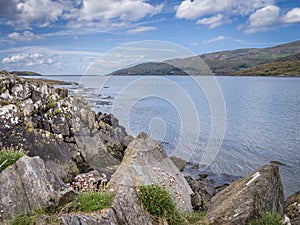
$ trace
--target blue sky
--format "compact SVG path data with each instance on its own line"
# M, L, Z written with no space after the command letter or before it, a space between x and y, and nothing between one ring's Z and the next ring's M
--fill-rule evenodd
M144 40L158 40L171 42L189 49L197 54L241 48L267 47L300 39L300 2L296 0L168 0L161 1L133 0L0 0L0 69L10 70L30 70L45 74L83 74L91 63L112 49L127 43Z

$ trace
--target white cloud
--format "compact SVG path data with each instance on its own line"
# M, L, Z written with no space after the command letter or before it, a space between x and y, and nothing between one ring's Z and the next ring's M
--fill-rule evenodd
M51 58L39 53L34 53L30 54L19 54L13 55L2 60L2 63L7 64L23 64L27 66L46 65L52 64L53 62L53 60Z
M34 26L43 27L47 26L56 21L61 17L63 13L70 5L66 5L66 1L60 0L56 1L50 0L27 0L23 1L19 0L13 0L11 4L6 4L5 7L9 7L11 13L7 14L8 13L2 13L2 17L8 18L8 24L18 28L29 28L34 25Z
M225 40L226 38L222 35L208 40L203 41L204 44L207 44L219 41Z
M133 34L149 31L155 30L158 28L151 26L141 26L143 27L139 27L132 29L128 30L127 33L132 34Z
M161 12L164 4L152 5L145 0L94 0L25 0L9 0L0 2L0 17L5 19L1 21L20 29L28 29L34 26L43 27L49 26L61 19L66 21L68 27L78 28L79 27L97 27L110 28L119 27L123 28L132 22L137 21L147 16L152 16Z
M198 23L196 24L207 25L212 29L221 25L229 21L225 18L225 16L221 14L217 14L217 15L206 18L200 19L196 22Z
M287 12L285 15L281 16L280 12L281 10L278 6L270 5L259 9L251 15L250 16L246 25L245 26L245 32L249 34L259 32L265 31L276 28L277 27L281 25L288 25L294 23L300 23L300 8L295 8Z
M39 39L41 39L41 36L35 34L30 31L25 31L22 33L14 32L9 34L8 37L10 39L21 41L29 41Z
M139 20L147 16L151 16L157 14L162 10L163 6L162 4L154 6L148 3L143 0L128 0L124 1L120 0L110 1L112 0L101 0L101 5L98 0L83 0L80 8L71 11L64 17L72 20L69 24L70 27L91 27L95 26L100 27L123 27L131 23Z
M257 9L267 5L273 4L275 0L250 0L252 1L246 0L195 0L193 1L189 0L185 0L177 7L176 14L176 18L189 19L196 19L201 18L204 16L211 16L217 13L220 13L228 15L248 15L253 12Z
M300 23L300 8L295 8L287 12L287 14L282 18L283 22L288 24L293 23Z

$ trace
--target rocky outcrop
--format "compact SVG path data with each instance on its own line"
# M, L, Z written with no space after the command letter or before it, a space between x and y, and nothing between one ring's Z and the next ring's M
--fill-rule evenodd
M181 210L190 211L192 208L190 195L193 193L187 182L178 169L168 157L166 153L158 143L153 140L145 133L142 133L128 145L122 163L114 174L109 184L116 190L123 186L134 187L156 183L167 187L171 193L178 206Z
M300 224L300 191L299 191L294 194L290 196L287 198L285 203L286 207L286 214L290 220L292 225Z
M207 213L207 222L210 224L235 225L246 224L250 222L255 218L260 216L266 212L275 212L273 213L283 214L284 206L284 199L283 188L280 177L278 165L272 164L270 165L264 166L257 170L249 176L235 182L217 194L212 198L210 206Z
M63 185L62 181L52 173L47 170L43 161L38 157L32 157L24 156L16 162L12 167L8 167L0 173L0 211L4 212L1 214L0 223L10 219L16 215L23 214L39 208L51 206L55 204L55 200L58 196L58 194Z
M124 128L120 126L117 119L110 115L100 113L97 115L88 108L88 104L81 98L73 97L67 97L68 92L64 89L54 88L44 82L24 79L7 73L0 73L0 146L9 147L21 148L28 152L28 156L40 156L45 162L46 167L52 170L65 182L70 182L73 177L78 174L90 171L93 167L99 171L112 174L121 162L125 150L132 137L128 136ZM81 125L80 131L84 130L87 131L82 133L74 129L74 125Z

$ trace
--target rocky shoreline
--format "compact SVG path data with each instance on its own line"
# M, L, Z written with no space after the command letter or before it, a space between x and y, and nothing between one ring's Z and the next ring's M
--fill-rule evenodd
M0 224L8 224L13 217L41 208L49 208L60 209L76 198L76 193L72 188L68 188L66 184L72 182L76 175L95 171L99 173L106 173L110 180L109 184L116 193L112 205L100 213L75 213L62 210L58 212L59 224L96 224L156 224L138 201L136 187L153 182L153 174L158 173L152 168L158 168L171 175L176 177L176 193L180 192L182 201L178 204L178 208L183 211L202 210L206 212L206 224L247 224L267 211L289 216L292 224L299 224L300 205L299 192L285 201L279 171L279 165L273 163L260 168L250 175L237 181L220 191L215 189L211 181L202 176L196 179L189 177L184 177L178 168L183 169L182 163L177 159L170 159L161 146L144 133L135 138L130 136L113 115L99 113L95 114L80 96L68 96L68 90L61 88L55 88L42 81L25 79L5 72L0 74L1 82L0 91L0 143L1 149L7 147L24 149L27 153L13 165L3 170L0 174ZM39 218L35 224L47 224L47 216Z

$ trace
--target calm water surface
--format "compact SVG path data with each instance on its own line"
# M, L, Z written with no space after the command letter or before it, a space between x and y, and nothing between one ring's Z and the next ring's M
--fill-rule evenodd
M225 136L220 151L212 164L208 167L207 171L217 173L225 173L237 176L245 176L262 165L267 164L271 161L278 161L287 165L280 168L286 196L300 189L300 78L252 77L217 77L225 100L226 108L226 127ZM144 98L140 96L143 89L137 89L135 102L129 113L129 124L122 124L135 135L143 130L158 138L170 155L179 142L181 131L181 116L174 103L155 95L163 89L167 93L178 94L178 92L168 85L161 87L156 80L147 79L141 87L153 87L153 96ZM114 77L107 80L101 90L97 89L97 84L103 83L106 78L84 79L84 85L80 89L73 87L71 91L84 93L95 105L95 111L110 112L113 107L119 111L129 102L133 100L132 94L126 98L125 88L143 77ZM197 147L191 159L193 163L198 163L203 155L211 130L211 113L207 99L201 90L191 78L186 76L174 77L164 77L170 82L176 83L190 97L198 112L200 124L200 137L197 141ZM80 77L59 76L50 78L71 81L80 81ZM122 94L123 100L114 106L115 99ZM109 105L103 105L104 101ZM183 143L182 148L186 148Z

